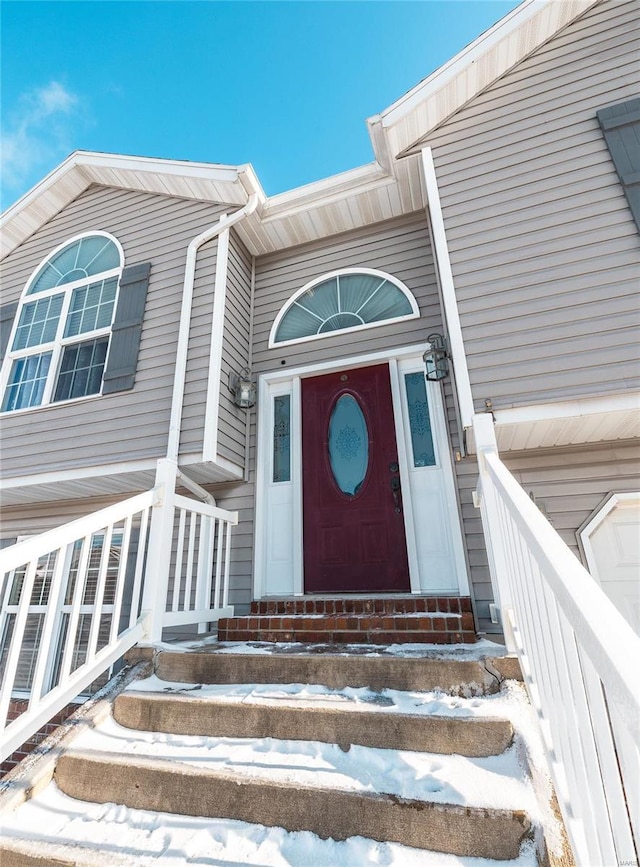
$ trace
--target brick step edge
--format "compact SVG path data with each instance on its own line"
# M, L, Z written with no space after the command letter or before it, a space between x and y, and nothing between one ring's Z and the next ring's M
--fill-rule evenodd
M254 616L268 615L361 614L401 614L422 613L463 614L472 612L470 597L399 597L367 599L358 598L350 599L294 599L254 600L251 604L250 613Z
M379 631L393 632L424 631L444 632L449 631L461 632L474 631L473 615L470 613L445 615L436 611L433 615L400 614L390 615L299 615L287 616L253 615L224 618L219 619L218 630L281 631L309 631L313 632L354 631L360 632Z
M274 630L246 630L240 629L218 630L218 642L252 642L320 644L358 644L385 645L415 643L432 644L475 644L478 638L474 632L394 631L333 631L319 632Z

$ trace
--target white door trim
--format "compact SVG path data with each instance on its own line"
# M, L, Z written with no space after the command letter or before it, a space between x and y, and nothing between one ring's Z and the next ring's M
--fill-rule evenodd
M272 595L304 595L302 508L301 378L382 363L389 364L390 379L402 489L407 492L403 500L411 593L424 593L424 576L421 582L416 541L416 524L412 499L406 411L401 392L401 370L413 366L421 370L424 344L315 363L286 370L278 370L261 375L258 382L257 457L255 541L254 599ZM442 471L451 537L451 546L457 580L457 588L430 591L437 595L454 592L468 596L469 587L456 494L454 471L440 386L436 383L427 383L430 406L434 409L432 423L436 450ZM291 469L289 482L272 482L273 440L273 397L281 394L291 395ZM274 563L273 548L278 550L277 559L279 565L269 565L271 577L267 578L268 564ZM286 571L290 569L288 581L283 579ZM281 576L276 580L272 577L276 571Z
M601 584L601 579L598 568L596 559L591 542L591 538L596 530L604 521L611 512L615 509L618 504L637 500L640 496L640 492L623 492L619 493L614 493L602 503L596 512L578 532L580 543L582 547L590 574Z

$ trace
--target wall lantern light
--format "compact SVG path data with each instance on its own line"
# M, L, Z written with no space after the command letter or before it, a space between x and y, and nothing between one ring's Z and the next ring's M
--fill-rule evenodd
M247 409L253 407L256 403L256 386L249 367L245 367L239 373L231 371L229 375L229 390L234 394L234 403L237 407Z
M433 333L427 337L430 347L423 355L423 359L426 369L426 379L429 381L438 381L444 379L449 373L448 352L446 340L441 334Z

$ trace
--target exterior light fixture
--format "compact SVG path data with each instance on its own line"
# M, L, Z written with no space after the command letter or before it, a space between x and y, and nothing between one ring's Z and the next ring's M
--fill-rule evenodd
M448 376L449 372L448 352L446 340L441 334L433 333L427 337L430 347L423 355L423 359L426 369L426 379L429 381L438 381L443 379Z
M229 375L229 390L234 394L234 403L238 408L248 409L252 407L256 404L256 386L249 367L245 367L239 373L231 371Z

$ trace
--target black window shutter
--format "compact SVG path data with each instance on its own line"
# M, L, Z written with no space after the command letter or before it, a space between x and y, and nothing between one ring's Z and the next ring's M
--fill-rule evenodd
M132 389L134 385L142 326L151 264L147 263L125 267L121 276L118 302L112 330L111 342L107 364L103 378L103 395Z
M628 101L604 108L597 112L597 117L614 164L622 185L637 227L640 232L640 96Z
M3 360L6 353L13 323L19 304L18 300L5 304L0 307L0 362Z

